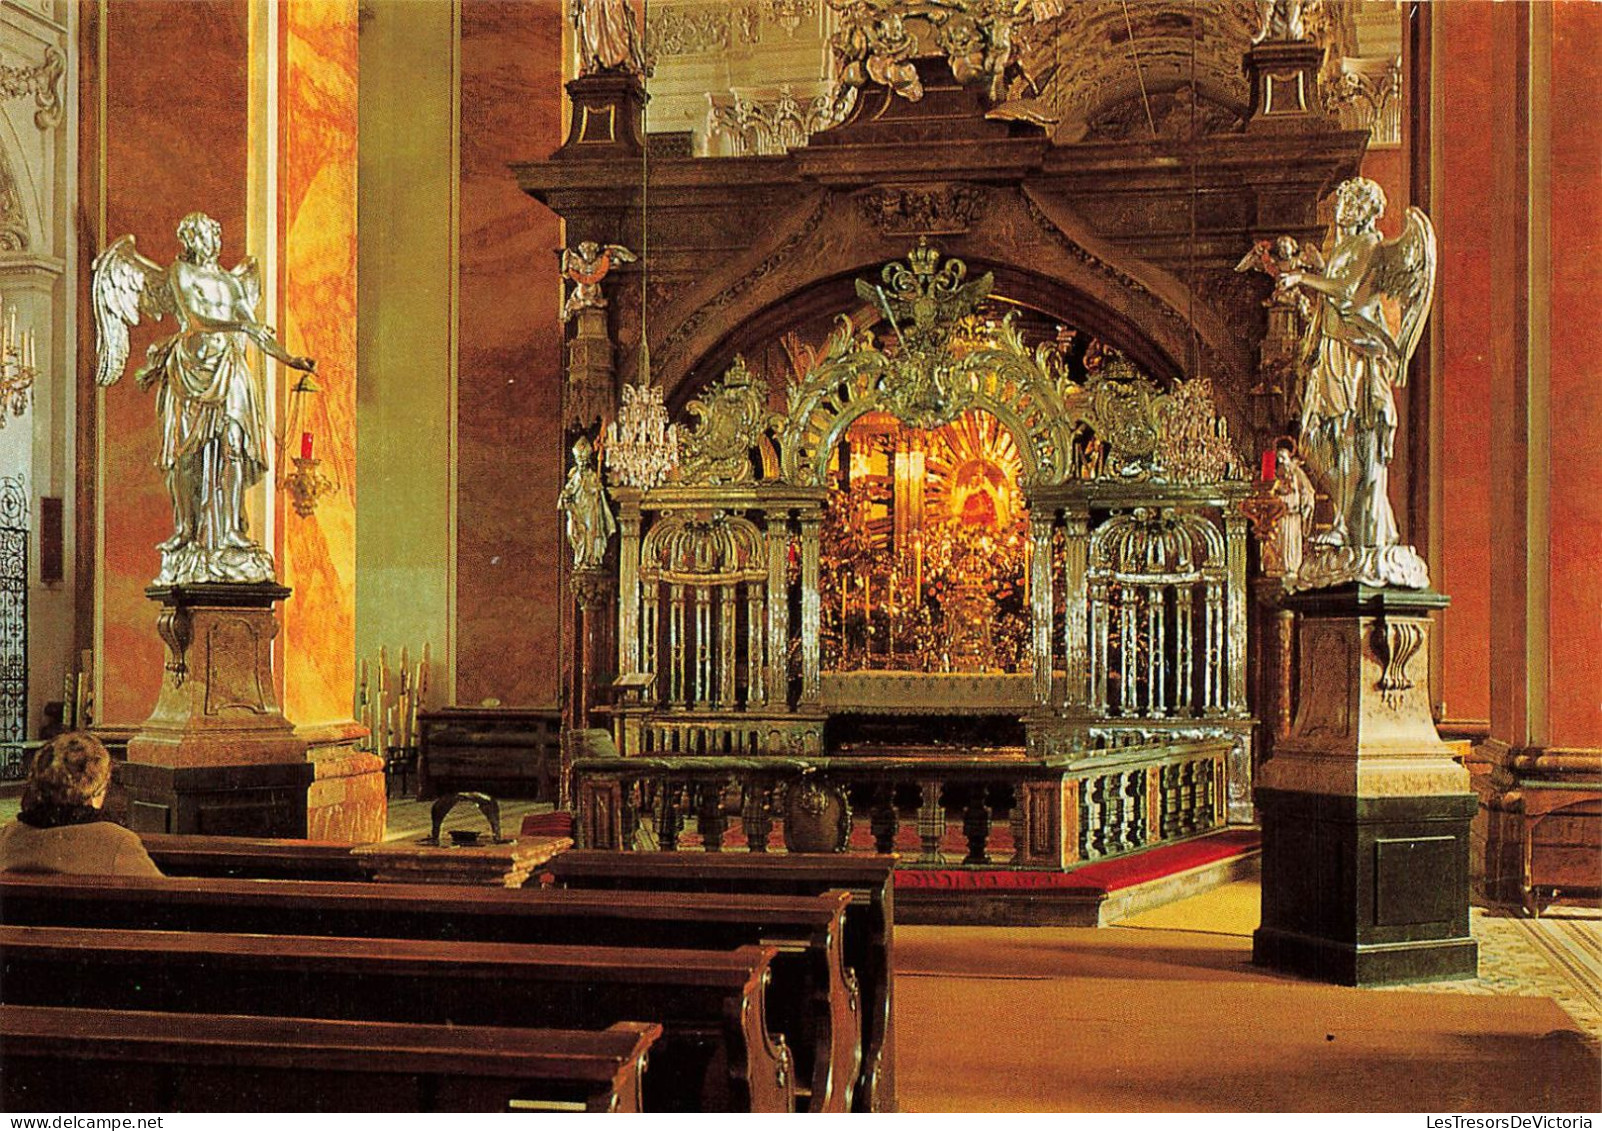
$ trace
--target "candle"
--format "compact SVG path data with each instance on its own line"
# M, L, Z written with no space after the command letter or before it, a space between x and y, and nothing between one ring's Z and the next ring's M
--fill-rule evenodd
M301 438L301 447L300 458L310 460L313 456L313 435L309 432L303 432ZM1265 467L1270 466L1265 463Z
M1261 465L1261 479L1265 482L1273 481L1276 477L1276 450L1271 448L1262 452Z

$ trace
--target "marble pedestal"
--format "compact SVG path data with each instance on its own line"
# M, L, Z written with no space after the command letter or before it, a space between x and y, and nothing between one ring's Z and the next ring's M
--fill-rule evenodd
M129 824L135 831L296 838L307 836L307 791L315 775L305 747L277 703L272 666L272 642L279 629L274 605L288 596L290 589L271 583L152 586L146 594L161 606L157 628L167 648L163 679L155 709L128 745L128 761L119 768L119 780L128 794Z
M1263 831L1261 925L1254 936L1254 963L1321 980L1352 985L1469 977L1476 973L1477 947L1469 933L1469 830L1477 805L1467 773L1435 731L1428 696L1430 614L1448 603L1440 593L1348 585L1289 596L1285 606L1298 613L1298 706L1292 731L1259 770L1255 797Z

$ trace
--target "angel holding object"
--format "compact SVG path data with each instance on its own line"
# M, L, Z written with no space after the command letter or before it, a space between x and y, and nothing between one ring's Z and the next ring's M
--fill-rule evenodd
M1303 291L1313 300L1303 339L1300 446L1314 478L1330 496L1334 510L1332 529L1314 538L1298 584L1305 588L1354 581L1377 586L1428 587L1427 568L1412 547L1402 545L1388 493L1388 477L1398 420L1394 390L1407 384L1408 364L1421 337L1433 296L1436 268L1436 241L1432 226L1422 210L1409 207L1403 233L1395 240L1383 240L1377 226L1386 204L1382 188L1372 180L1358 176L1336 188L1334 224L1325 248L1323 273L1294 269L1279 276L1279 285ZM1385 311L1389 302L1399 311L1399 325L1394 331Z
M170 313L177 323L177 332L152 344L134 377L142 390L157 385L156 406L161 435L157 466L163 471L174 512L174 535L159 545L163 564L156 585L216 582L267 582L275 579L272 557L249 536L245 497L268 470L270 436L262 380L250 368L249 343L293 369L314 372L315 360L291 354L256 317L261 278L251 257L229 271L220 267L221 228L215 220L198 211L185 216L178 226L179 257L165 269L137 252L133 235L122 236L95 259L92 275L92 295L97 336L97 383L109 387L122 376L129 353L129 330L143 315L158 320Z
M562 275L574 284L562 308L561 319L564 323L570 321L580 311L590 309L604 309L607 303L601 288L601 283L610 271L614 262L625 263L635 262L637 257L625 247L615 244L601 245L593 240L579 242L576 248L563 248L560 254L559 269Z

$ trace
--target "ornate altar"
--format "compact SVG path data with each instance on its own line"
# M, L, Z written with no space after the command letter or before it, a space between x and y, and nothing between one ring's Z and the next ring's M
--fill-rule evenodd
M784 155L697 159L643 144L638 80L615 74L575 79L571 137L552 158L518 167L521 185L567 221L569 237L639 248L642 262L616 268L642 300L610 306L619 402L666 410L647 430L638 411L608 431L626 450L607 480L617 514L615 618L595 638L615 641L615 662L578 665L570 702L602 705L568 724L610 723L621 758L579 760L580 839L670 830L689 811L709 830L738 813L757 848L790 780L834 772L859 815L872 810L881 842L914 810L932 857L950 810L975 830L996 824L1052 846L1012 847L1013 861L1054 868L1250 817L1254 724L1248 700L1247 464L1285 426L1254 399L1268 283L1234 271L1241 248L1268 234L1316 237L1320 191L1357 168L1365 141L1312 111L1224 98L1184 136L1051 138L1038 123L996 112L994 91L964 81L953 60L913 56L898 63L898 84L864 76L839 124ZM984 834L969 861L1005 857Z

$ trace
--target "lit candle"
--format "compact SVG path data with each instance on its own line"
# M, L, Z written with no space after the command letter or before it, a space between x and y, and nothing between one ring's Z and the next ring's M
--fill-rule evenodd
M1262 452L1261 465L1261 479L1265 482L1273 481L1276 477L1276 450L1271 448Z
M300 458L309 460L313 458L313 435L309 432L303 432L301 439L301 447ZM1271 466L1265 463L1265 467Z

